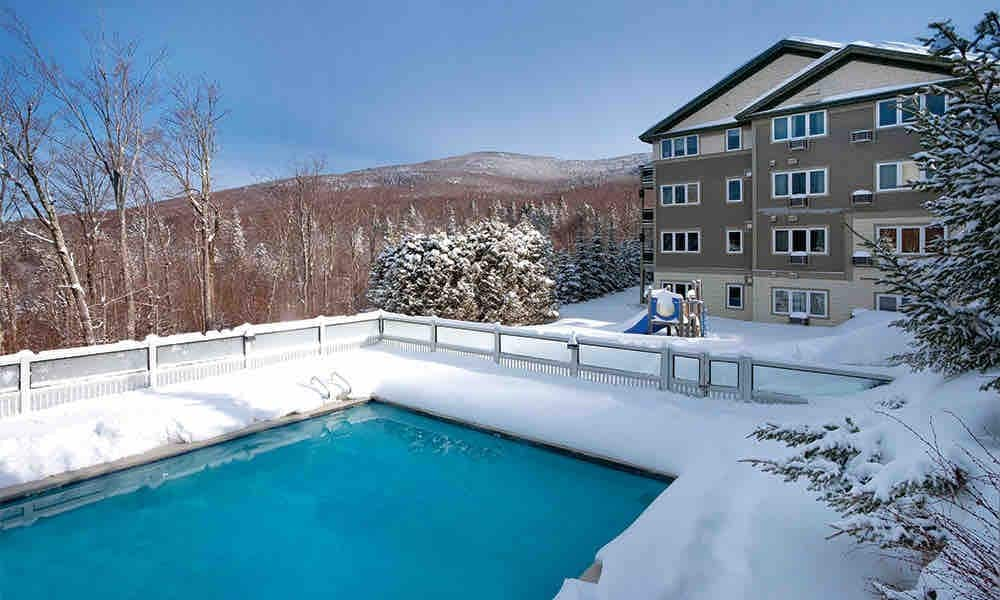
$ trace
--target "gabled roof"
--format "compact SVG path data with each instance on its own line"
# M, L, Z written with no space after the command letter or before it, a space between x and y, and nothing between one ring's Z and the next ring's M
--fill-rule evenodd
M782 55L788 53L794 53L809 56L820 57L840 47L840 44L804 38L787 38L776 43L730 73L717 83L641 134L638 138L646 143L651 142L653 137L668 130L685 118L715 99Z
M940 73L944 76L951 74L951 66L948 60L931 54L924 47L895 42L877 44L863 41L854 41L819 58L768 91L750 103L735 115L736 119L742 120L753 114L772 107L850 61L858 59L910 67L916 67Z

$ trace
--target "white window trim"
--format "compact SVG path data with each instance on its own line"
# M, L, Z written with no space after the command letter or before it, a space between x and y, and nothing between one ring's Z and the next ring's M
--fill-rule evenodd
M779 255L802 254L802 251L792 251L791 232L797 230L805 230L807 233L806 248L805 254L818 256L829 255L830 249L830 243L829 230L828 226L801 226L797 227L772 227L771 251L772 255ZM811 246L811 230L824 230L825 247L824 252L816 252L808 250ZM780 230L789 232L789 251L776 251L776 233Z
M825 137L829 135L829 125L828 114L826 110L819 110L817 111L810 111L802 113L797 113L773 117L770 124L770 133L771 143L785 143L790 141ZM812 134L808 116L813 113L823 113L824 131L822 134ZM797 116L805 116L806 120L806 135L802 136L792 136L791 119ZM788 122L788 137L779 139L774 138L775 127L774 126L775 121L781 119L786 119Z
M701 143L699 134L689 134L676 137L663 138L659 142L659 154L660 160L668 160L698 156L701 154ZM673 149L675 146L675 142L679 140L683 140L686 154L678 156L673 153ZM696 138L697 152L690 154L687 153L687 140L691 137ZM671 144L671 156L664 156L663 149L663 143L670 140Z
M875 296L874 306L874 310L881 312L899 312L902 306L904 296L899 294L881 293L876 293ZM896 300L897 311L885 311L880 308L880 299L886 297L890 297Z
M812 317L825 319L829 317L829 292L825 290L799 289L797 288L771 288L771 313L775 315L788 315L792 312L792 307L791 294L795 292L802 292L806 293L806 314ZM811 294L823 294L826 298L824 304L825 314L815 314L810 311L811 305ZM786 292L788 295L788 310L781 312L777 311L776 302L776 296L778 292Z
M912 124L915 121L905 122L902 120L903 116L903 110L901 105L904 100L913 96L897 96L896 98L876 100L874 106L874 124L876 129L887 129L899 127ZM894 124L886 125L881 125L879 117L880 105L890 101L896 103L896 118ZM922 111L926 110L926 100L927 94L919 94L918 106L918 110ZM945 110L947 111L949 103L948 95L945 95Z
M901 185L893 188L882 188L881 175L880 171L882 166L895 165L898 172L897 176L898 180L902 180L903 170L903 164L910 163L917 164L914 160L900 160L879 162L875 164L876 192L883 193L906 191L913 191L913 185L907 182L901 181Z
M727 283L726 286L726 299L725 304L727 309L738 310L745 310L745 286L742 284ZM739 306L734 306L730 304L730 296L729 292L731 288L740 288L740 302Z
M926 229L932 227L936 226L931 223L924 224L876 225L875 230L875 237L876 243L881 241L881 231L891 229L896 231L896 246L893 250L894 254L902 256L916 256L925 255L927 252ZM917 253L905 253L901 252L902 242L902 229L920 229L919 250ZM946 237L947 231L942 227L942 237Z
M659 203L661 207L697 206L701 204L701 196L700 181L692 181L690 182L685 182L660 185L660 190ZM667 204L663 202L663 190L666 188L675 188L678 187L685 187L685 203L671 203ZM696 185L698 201L694 202L687 201L688 196L687 189L688 185Z
M731 177L726 179L725 188L725 195L726 203L733 204L742 203L744 195L744 186L742 177ZM729 197L729 186L732 181L737 181L739 184L739 200L731 200ZM700 192L699 194L699 201L700 199Z
M726 253L730 255L741 255L745 253L744 248L745 238L743 229L739 228L726 228L724 238L724 248L726 249ZM739 251L731 251L729 248L729 234L734 232L740 234L740 247Z
M820 168L815 168L773 172L771 178L772 199L782 199L794 197L823 197L829 195L830 182L828 166ZM805 173L807 190L806 194L792 194L792 175L797 173ZM825 190L823 193L812 193L810 173L823 170L824 174ZM781 175L787 175L789 179L788 182L788 194L780 195L776 195L776 177Z
M660 254L700 254L703 246L702 242L701 231L700 229L687 229L683 230L660 230ZM663 235L668 234L674 235L679 233L690 234L695 234L698 238L698 250L694 251L688 250L664 250L663 245ZM687 246L686 241L684 246Z
M730 128L725 130L724 137L725 152L732 152L739 151L743 149L742 128L736 127L738 128ZM732 131L737 131L739 138L739 147L735 148L729 148L728 141L729 143L729 133Z

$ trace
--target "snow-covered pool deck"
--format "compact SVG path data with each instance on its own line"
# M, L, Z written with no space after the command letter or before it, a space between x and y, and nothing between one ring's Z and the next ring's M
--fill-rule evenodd
M761 473L738 460L750 457L780 455L783 450L745 437L763 421L825 422L882 408L882 403L903 397L914 403L936 395L964 397L973 395L977 381L944 382L936 375L906 374L890 385L806 405L765 405L692 397L656 390L619 387L508 369L481 359L373 347L160 388L83 401L0 421L0 488L136 455L169 444L189 444L293 413L307 413L325 402L308 381L334 368L349 379L358 397L376 396L409 407L679 477L626 531L598 553L602 573L597 584L567 579L559 598L870 598L867 582L872 577L891 578L898 567L842 538L826 541L834 514L801 487ZM782 341L779 328L757 337L761 351L791 352L806 358L824 356L836 365L891 354L899 345L882 323L861 320L849 327L832 329L787 328L790 338ZM719 336L690 344L753 344L756 333L752 324L719 322ZM583 324L562 322L547 327L579 327Z

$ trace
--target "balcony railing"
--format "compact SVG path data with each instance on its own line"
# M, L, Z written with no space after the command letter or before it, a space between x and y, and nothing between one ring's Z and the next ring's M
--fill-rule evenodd
M644 249L642 253L642 259L643 263L650 264L654 262L654 250L648 250Z
M655 168L651 165L644 165L640 167L640 181L643 188L652 189L655 185Z
M652 208L642 208L641 211L641 222L644 224L651 224L654 222L655 210Z

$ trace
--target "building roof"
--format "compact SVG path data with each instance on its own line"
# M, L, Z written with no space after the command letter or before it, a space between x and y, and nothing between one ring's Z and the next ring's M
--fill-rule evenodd
M780 41L765 50L724 77L717 83L642 133L639 137L642 141L651 142L653 137L668 130L682 120L721 95L750 76L757 71L782 55L788 53L796 53L819 57L840 46L816 40L802 41L796 38L789 38Z
M866 60L911 66L915 65L944 74L950 73L950 66L947 60L933 55L925 47L901 42L880 42L854 41L847 44L801 37L789 37L778 42L729 74L713 86L641 134L639 139L650 144L657 135L668 132L675 125L785 53L796 53L816 57L813 61L751 102L736 114L716 121L697 124L685 128L683 132L693 132L739 122L758 112L766 110L849 61L858 58ZM876 89L857 92L862 97L879 93ZM828 100L846 101L848 98L832 98ZM810 105L822 103L818 101Z

